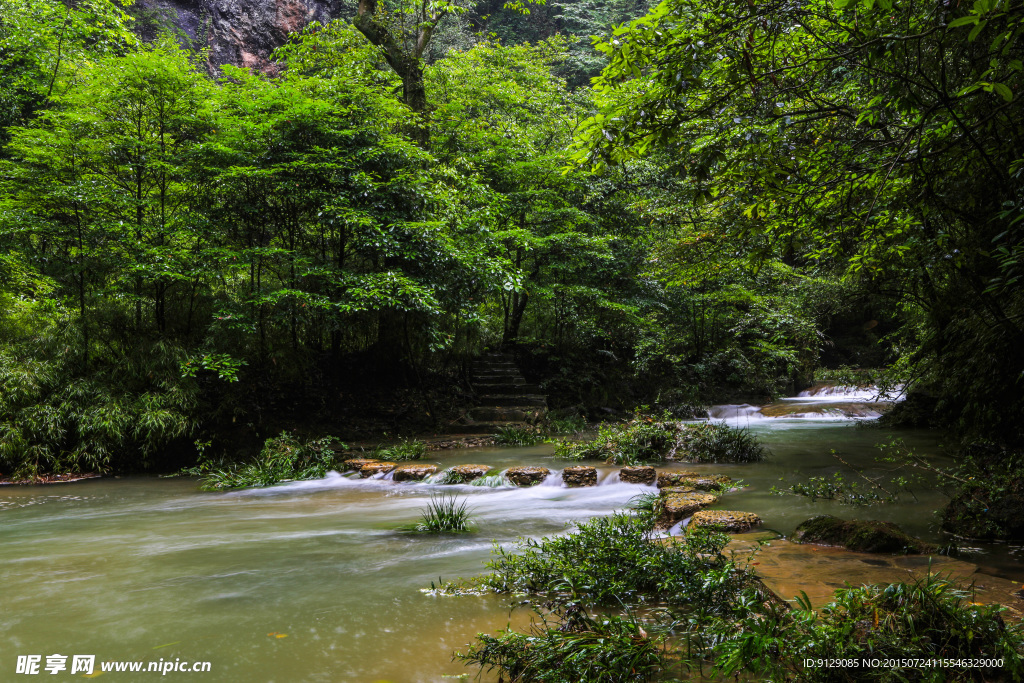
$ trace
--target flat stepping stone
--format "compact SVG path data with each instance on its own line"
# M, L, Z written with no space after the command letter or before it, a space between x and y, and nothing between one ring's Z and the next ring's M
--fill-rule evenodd
M597 482L597 471L595 467L589 466L573 466L562 469L562 473L563 482L568 487L583 487L596 486Z
M380 459L363 458L347 459L343 463L346 471L359 471L364 465L382 462Z
M454 484L470 482L484 476L493 469L490 465L464 464L453 467L447 471L445 483Z
M626 483L650 485L655 483L657 476L657 472L655 468L650 466L628 466L620 469L619 475L621 482Z
M505 473L505 477L516 486L527 487L541 483L550 473L550 469L542 467L514 467L508 469Z
M715 526L723 528L727 533L736 533L748 531L752 528L761 524L761 518L754 513L739 511L703 510L693 515L688 528L693 528Z
M657 483L658 488L662 488L678 486L684 486L704 490L711 490L718 489L732 482L730 477L723 475L703 475L696 473L687 472L683 473L659 473Z
M659 514L654 527L660 530L668 529L686 518L694 515L707 506L717 502L718 497L709 493L690 490L680 491L670 489L662 492L659 502Z
M438 468L435 464L411 463L409 464L400 465L393 470L393 481L417 481L422 480L436 473Z
M390 472L398 466L399 463L383 461L378 461L365 464L359 470L361 478L368 478L380 473L385 473Z

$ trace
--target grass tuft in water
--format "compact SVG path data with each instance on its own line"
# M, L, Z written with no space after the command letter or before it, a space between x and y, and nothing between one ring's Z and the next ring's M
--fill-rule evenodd
M457 497L442 494L432 496L430 501L422 513L422 519L415 527L416 531L428 533L470 532L469 521L470 515L466 501Z
M218 467L202 465L182 471L183 473L202 476L200 488L207 491L221 491L249 487L266 487L285 481L323 478L334 465L335 454L331 446L337 439L329 437L303 442L287 432L283 432L278 436L267 439L258 457L250 462Z

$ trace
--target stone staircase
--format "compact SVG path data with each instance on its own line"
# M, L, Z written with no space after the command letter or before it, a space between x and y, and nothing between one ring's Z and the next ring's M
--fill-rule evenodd
M502 353L489 353L474 362L471 375L471 384L478 397L478 405L469 411L463 419L449 428L449 432L455 434L495 434L499 428L514 425L528 425L537 423L547 412L546 397L536 385L528 384L522 376L511 355Z

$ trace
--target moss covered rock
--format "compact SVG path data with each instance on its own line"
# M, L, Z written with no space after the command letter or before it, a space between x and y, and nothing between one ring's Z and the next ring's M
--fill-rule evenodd
M436 465L431 464L413 463L407 463L394 468L394 472L393 477L394 481L417 481L422 480L436 473L438 469Z
M709 526L718 527L729 533L738 533L748 531L752 528L761 524L761 520L759 516L753 513L740 511L703 510L694 514L688 528L708 527Z
M705 507L716 502L718 498L711 494L683 488L668 488L662 490L658 505L659 514L655 523L656 529L667 529L671 527Z
M582 487L595 486L597 483L597 472L595 467L589 466L573 466L562 469L562 473L563 481L567 487Z
M657 472L654 467L648 466L628 466L620 469L620 481L624 483L650 485L655 483L657 476Z
M842 547L854 551L874 553L927 554L936 552L937 547L905 534L895 523L872 520L864 521L856 520L848 521L829 515L821 515L807 520L798 526L794 534L794 540L798 542Z
M365 465L374 463L383 462L379 459L363 458L346 459L343 463L343 471L359 471Z
M391 471L397 467L399 463L383 461L375 461L364 464L359 470L361 478L368 478L380 473L386 473Z
M730 477L723 475L702 475L685 471L684 473L662 473L658 475L657 486L661 488L682 486L702 490L717 490L733 482Z
M508 469L505 473L506 478L512 483L517 486L526 487L532 486L540 483L550 474L550 470L543 467L514 467Z
M1016 493L1006 493L997 497L987 490L971 489L959 493L952 499L943 512L943 530L960 537L983 540L1024 540L1024 494Z
M484 476L492 470L491 466L474 464L462 464L454 467L448 470L445 483L457 484L470 482Z

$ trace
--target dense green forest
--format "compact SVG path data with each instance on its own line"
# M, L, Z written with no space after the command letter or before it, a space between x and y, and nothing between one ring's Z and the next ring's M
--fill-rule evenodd
M773 396L807 386L816 371L870 368L877 381L910 387L903 418L1012 448L1023 437L1024 303L1022 293L1024 6L995 0L966 3L872 0L725 3L685 1L466 5L444 1L361 2L350 19L309 26L277 51L274 74L227 66L211 75L200 53L170 30L143 41L129 8L110 1L1 0L0 16L0 473L166 469L189 463L206 446L230 452L280 429L318 421L340 434L358 431L360 411L391 403L412 411L387 426L440 425L457 410L467 361L486 349L510 348L561 409L702 403L741 396Z

